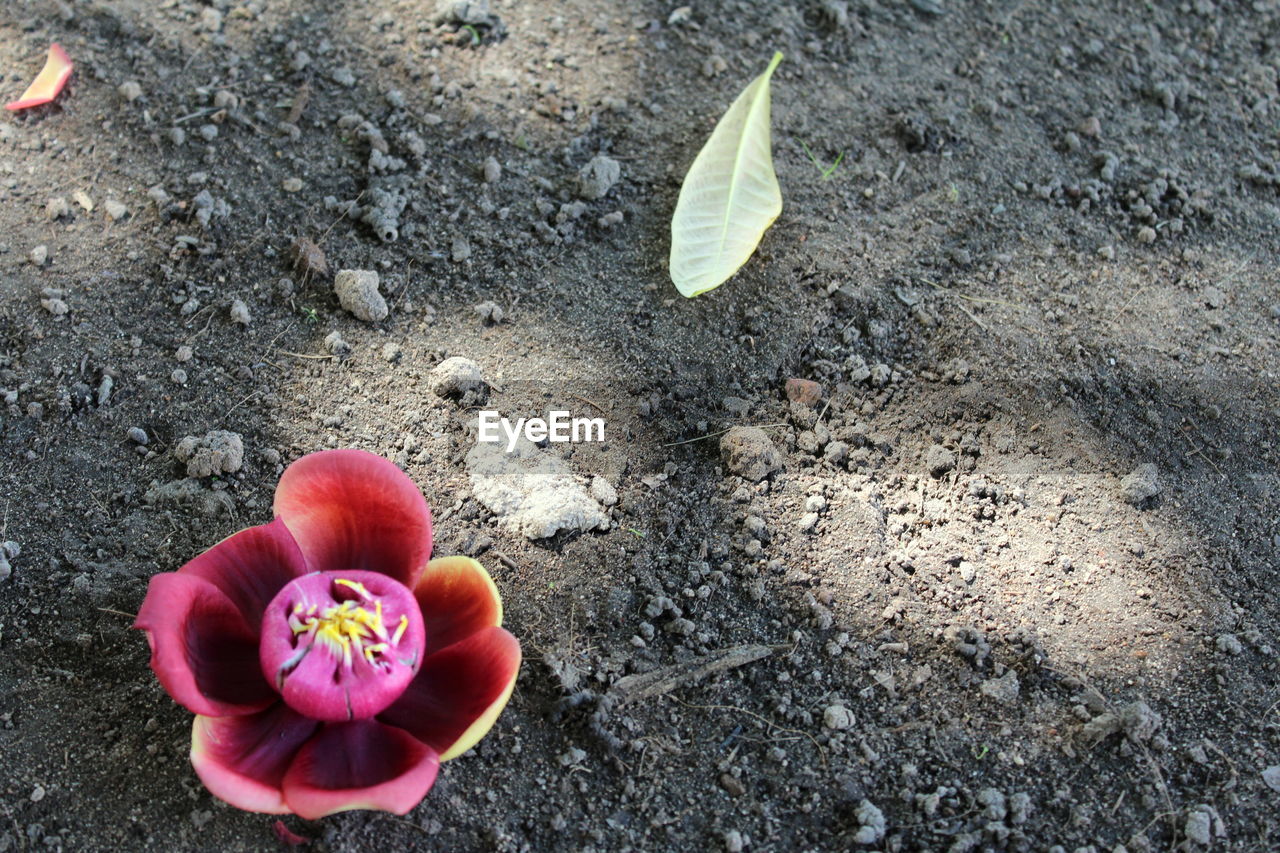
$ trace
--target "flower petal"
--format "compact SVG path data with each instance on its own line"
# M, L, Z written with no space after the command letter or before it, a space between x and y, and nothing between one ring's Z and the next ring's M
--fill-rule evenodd
M404 729L439 753L444 762L467 751L489 731L511 695L521 660L520 643L509 633L500 627L489 627L476 632L464 640L427 657L415 679L400 698L377 718L382 721Z
M462 555L431 560L414 590L426 628L426 655L445 648L484 628L501 625L503 612L497 587L479 562Z
M404 815L420 802L435 781L439 765L439 757L436 752L404 731L370 720L327 724L300 751L283 779L284 800L292 811L305 819L312 820L337 812L355 809L378 809Z
M297 460L285 470L275 493L274 510L292 533L312 571L340 571L365 570L385 573L412 589L431 556L431 517L429 507L417 486L391 462L379 456L355 448L315 452Z
M268 524L249 528L223 540L182 567L179 572L204 578L219 588L239 609L255 634L259 631L263 612L266 606L287 583L308 571L301 552L283 522L278 519Z
M243 715L259 711L278 700L278 696L263 676L258 661L258 638L234 603L210 581L190 574L164 573L153 577L134 626L146 631L152 652L151 665L163 687L175 700L195 713L212 716Z
M19 99L6 104L5 108L11 111L15 111L48 103L54 100L61 91L73 70L73 66L64 49L58 43L52 43L48 52L46 62L42 70Z
M191 759L194 768L209 791L229 804L248 811L282 814L290 811L284 800L282 785L286 773L301 748L313 736L320 724L296 713L280 701L266 710L248 716L220 717L197 716L193 728Z

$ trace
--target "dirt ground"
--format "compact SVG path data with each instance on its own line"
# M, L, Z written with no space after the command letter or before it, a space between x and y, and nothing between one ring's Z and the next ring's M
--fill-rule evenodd
M6 0L0 7L0 100L16 99L58 40L77 66L57 104L0 117L0 539L21 546L0 583L0 850L275 850L274 818L232 810L204 791L188 763L191 718L152 677L144 635L129 627L153 573L172 570L233 531L267 521L278 473L304 452L355 445L397 460L436 510L436 554L470 552L493 572L526 657L511 705L476 751L445 767L426 801L403 819L369 811L285 824L317 850L1017 850L1280 850L1280 285L1280 3L877 0L710 3L492 1L436 17L429 2ZM720 114L777 49L787 54L773 81L773 144L785 211L735 280L694 301L679 297L666 276L670 215L685 171ZM492 389L486 406L525 417L556 407L607 420L607 443L548 446L584 482L600 476L617 494L607 529L527 540L476 500L467 466L476 407L432 393L428 373L451 355L475 360ZM734 473L719 453L720 432L736 425L764 426L782 467L758 483ZM238 471L190 479L175 446L214 429L239 434L245 455ZM379 271L390 316L365 323L338 305L332 273L343 268ZM584 199L578 171L599 154L622 167L603 198ZM815 407L786 399L789 377L823 385ZM323 251L328 273L295 256L299 237ZM657 685L636 695L621 678L653 671Z

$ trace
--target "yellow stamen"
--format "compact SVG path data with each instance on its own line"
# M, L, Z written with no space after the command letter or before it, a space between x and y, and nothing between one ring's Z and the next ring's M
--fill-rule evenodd
M349 588L366 600L374 599L374 608L371 612L349 599L322 609L317 605L296 604L288 618L289 627L295 636L306 634L315 642L322 644L335 656L340 656L344 665L349 668L356 657L362 657L371 664L379 664L378 656L384 654L403 637L409 622L407 615L402 615L394 636L389 637L385 627L382 602L371 595L363 584L346 579L337 579L333 583Z

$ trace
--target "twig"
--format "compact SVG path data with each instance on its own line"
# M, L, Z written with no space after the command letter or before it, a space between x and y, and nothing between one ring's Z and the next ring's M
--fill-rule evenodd
M825 750L819 742L812 735L805 731L787 728L779 725L759 714L740 707L714 704L710 705L698 705L684 702L676 697L671 697L678 703L692 709L730 711L744 714L762 723L771 730L802 736L808 739L817 749L824 769L827 767L827 762Z
M493 552L502 564L513 570L520 570L520 565L515 560L504 553L495 549Z
M968 317L977 325L985 331L990 331L989 327L974 314L963 305L957 305L956 307Z
M1219 467L1202 450L1191 438L1181 424L1179 424L1180 433L1192 448L1192 455L1198 455L1208 463L1223 480L1225 476Z
M953 289L924 278L920 280L937 290L948 293L962 299L973 302L995 304L1017 308L1023 307L1022 305L1008 301L988 298L974 297L959 292Z
M593 407L602 414L609 414L606 410L598 404L584 397L574 394L569 395L574 399L587 404Z
M729 431L734 427L731 427L709 434L685 440L664 444L661 446L666 447L677 446L716 437ZM758 428L762 429L784 427L789 425L785 423L775 423L771 424L759 425Z
M298 353L281 349L277 352L293 357L301 359L331 360L337 357L330 354L308 354Z
M295 125L297 124L310 99L311 93L311 88L309 79L304 81L294 95L289 112L286 117L286 123Z
M772 654L774 648L764 645L743 645L714 652L688 662L672 665L648 672L625 676L613 685L608 692L618 706L631 701L663 695L684 684L700 681L710 675L757 661Z
M125 617L132 619L136 619L138 614L132 614L110 608L98 607L99 611Z

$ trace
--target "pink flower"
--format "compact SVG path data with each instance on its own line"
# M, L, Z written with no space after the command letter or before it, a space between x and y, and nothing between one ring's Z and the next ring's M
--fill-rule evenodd
M294 462L283 474L274 498L275 521L234 534L174 572L154 576L134 626L146 630L152 652L151 665L166 692L195 714L191 759L197 773L211 793L240 809L315 818L350 809L380 809L404 815L427 794L442 762L468 751L492 726L512 692L521 657L518 641L501 627L502 605L495 585L479 562L461 556L431 560L431 512L416 485L388 460L363 451L346 449L313 453Z

